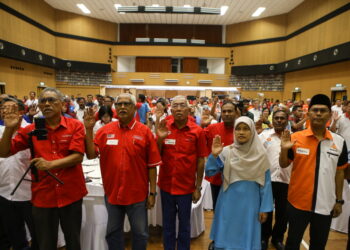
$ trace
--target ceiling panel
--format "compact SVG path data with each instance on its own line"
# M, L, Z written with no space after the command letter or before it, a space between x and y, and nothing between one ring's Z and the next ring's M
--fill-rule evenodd
M84 15L76 5L78 3L84 3L91 12L88 16L112 22L121 23L163 23L186 24L202 24L225 25L258 19L250 16L259 7L266 7L266 11L258 18L262 18L286 13L290 11L300 4L304 0L98 0L45 0L48 4L57 9L74 13ZM224 5L230 6L228 10L224 16L216 15L202 15L180 14L119 14L113 6L117 3L124 6L137 5L147 5L158 4L161 6L182 6L186 4L196 7L220 7Z

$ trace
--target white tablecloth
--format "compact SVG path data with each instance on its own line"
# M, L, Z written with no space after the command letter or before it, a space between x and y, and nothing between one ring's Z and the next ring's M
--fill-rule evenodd
M344 181L343 194L343 198L345 202L342 208L342 212L340 216L332 220L331 229L341 232L346 233L348 233L348 224L350 213L350 187L347 182L348 181Z
M97 178L99 174L92 171L94 168L92 163L90 166L84 166L84 172L90 172L86 175L95 177L92 182L86 184L89 194L84 198L83 205L83 215L82 222L81 241L82 249L97 250L101 250L108 249L105 239L108 216L104 201L104 195L103 188L99 179ZM202 197L196 204L192 204L191 219L191 237L194 238L199 236L205 229L203 206L203 199L211 199L210 186L207 181L203 180L202 187ZM160 196L159 194L156 198L156 203L154 208L148 211L148 221L149 225L157 226L156 225L162 226L162 214ZM126 215L126 220L124 226L124 231L128 232L131 228ZM156 191L160 194L158 186Z

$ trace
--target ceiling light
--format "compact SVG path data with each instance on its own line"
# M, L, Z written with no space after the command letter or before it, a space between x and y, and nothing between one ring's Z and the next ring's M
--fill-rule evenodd
M220 11L220 15L225 15L225 14L229 7L227 6L221 6Z
M252 15L252 17L258 17L259 16L264 12L266 8L264 7L259 7Z
M200 9L200 13L203 14L220 14L221 12L220 8L215 8L201 7Z
M118 12L118 8L122 6L121 4L114 4L114 6Z
M190 8L192 6L190 5L184 5L185 8Z
M152 7L159 7L161 5L157 4L152 4Z
M193 13L194 11L194 7L186 7L178 6L174 6L172 10L175 13Z
M78 6L76 7L80 8L81 11L86 14L90 14L91 12L84 4L80 3L76 5Z
M145 12L159 12L157 13L161 12L165 12L166 11L166 7L164 6L157 6L159 7L153 6L146 6L145 8Z

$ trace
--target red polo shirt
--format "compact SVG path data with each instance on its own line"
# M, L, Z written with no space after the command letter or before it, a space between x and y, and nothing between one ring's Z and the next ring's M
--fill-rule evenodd
M181 195L193 193L195 190L195 186L197 166L197 158L206 156L206 139L203 130L193 122L189 120L184 128L178 129L174 123L174 119L167 120L167 126L169 131L169 135L165 139L162 146L162 159L163 163L161 166L158 181L158 185L162 190L175 195Z
M144 201L148 195L149 180L148 175L148 169L161 164L161 159L156 142L152 133L148 127L138 122L134 118L125 128L121 127L119 121L109 123L97 131L94 142L100 155L100 165L104 189L109 203L117 205L127 205L139 202Z
M87 194L84 177L81 164L80 163L74 166L62 169L54 169L49 171L54 174L65 183L63 185L59 183L44 171L38 170L40 182L32 182L32 202L34 206L47 208L58 207L63 207L81 199ZM47 139L38 141L36 136L33 137L33 142L36 158L41 157L49 161L63 158L71 154L72 151L84 154L85 150L84 137L85 139L85 130L83 124L78 120L61 116L60 124L54 130L46 126L48 132ZM35 125L31 124L24 128L19 130L12 142L11 152L14 153L28 148L28 133L35 129Z
M212 142L216 135L220 135L221 139L221 141L224 145L225 146L231 145L233 143L234 139L234 135L233 130L234 132L233 126L229 127L226 127L223 122L219 122L221 123L212 124L205 128L204 131L207 141L207 154L208 156L211 152ZM221 173L217 173L216 175L210 177L206 176L205 179L208 180L211 184L220 186L222 183L222 178Z

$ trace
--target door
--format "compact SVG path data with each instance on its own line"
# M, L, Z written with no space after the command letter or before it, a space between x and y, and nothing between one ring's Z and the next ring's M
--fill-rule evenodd
M293 92L293 95L292 100L295 101L300 101L301 99L301 92Z
M331 96L331 101L334 102L339 99L340 100L345 100L347 98L347 94L346 90L341 90L339 91L332 91Z

